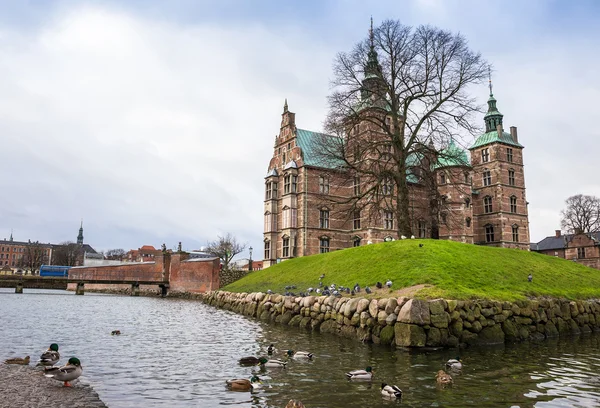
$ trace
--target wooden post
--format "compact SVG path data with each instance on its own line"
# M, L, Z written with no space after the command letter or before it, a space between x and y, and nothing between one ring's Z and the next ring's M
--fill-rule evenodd
M140 292L139 283L133 283L131 286L131 296L139 296Z
M18 282L15 290L15 293L23 293L23 284L22 282Z
M84 283L82 282L78 282L77 284L76 291L75 295L84 295Z

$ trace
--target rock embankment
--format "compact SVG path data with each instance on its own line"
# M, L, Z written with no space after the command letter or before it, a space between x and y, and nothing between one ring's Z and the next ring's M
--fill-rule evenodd
M0 397L0 408L31 407L57 408L61 407L84 408L106 408L105 404L101 401L97 393L89 386L78 382L72 387L64 387L62 383L45 377L41 371L36 370L29 366L21 366L0 364Z
M508 302L482 300L478 301L434 300L411 299L406 297L375 299L319 296L295 297L261 293L236 293L221 291L207 292L202 298L205 303L266 321L275 322L377 343L395 345L399 347L452 347L481 344L489 344L572 335L600 330L600 300L574 301L551 299L528 300Z

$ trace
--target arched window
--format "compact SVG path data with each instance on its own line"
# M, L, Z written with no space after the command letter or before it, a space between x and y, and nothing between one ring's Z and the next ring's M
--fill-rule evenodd
M470 198L466 198L465 201L465 207L466 209L470 208Z
M484 213L490 213L493 211L492 202L492 198L491 196L488 196L484 197Z
M494 236L494 226L490 224L489 224L485 226L485 234L486 242L490 243L495 241Z
M466 227L469 228L470 228L471 224L471 219L472 218L468 217L465 219Z

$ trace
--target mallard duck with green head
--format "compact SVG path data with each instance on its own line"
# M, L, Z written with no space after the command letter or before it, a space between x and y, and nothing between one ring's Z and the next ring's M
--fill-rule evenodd
M19 358L19 357L8 359L3 362L6 364L27 365L30 363L30 356L26 356L25 358Z
M42 353L38 362L35 366L54 366L60 359L60 355L58 351L59 347L57 343L52 343L48 349Z
M263 357L259 359L259 363L261 367L274 368L286 368L287 363L288 362L274 359L267 359Z
M313 356L314 356L313 353L303 351L299 351L287 350L287 354L289 358L297 359L302 360L312 360Z
M384 397L392 399L400 399L402 395L402 391L398 386L394 385L389 385L385 383L382 383L381 388L381 393Z
M367 366L365 370L356 370L346 373L346 377L350 380L371 380L373 375L373 371L371 366Z
M451 359L447 361L445 365L449 368L453 370L458 370L462 369L462 361L458 355L455 359Z
M235 391L253 391L261 386L261 382L258 376L255 375L250 378L250 380L246 379L237 379L227 380L226 383L228 388Z
M74 380L78 378L82 375L83 369L79 359L75 357L71 357L66 365L59 367L52 367L46 368L44 373L46 377L52 378L56 380L64 382L64 386L69 387L72 385L69 382Z

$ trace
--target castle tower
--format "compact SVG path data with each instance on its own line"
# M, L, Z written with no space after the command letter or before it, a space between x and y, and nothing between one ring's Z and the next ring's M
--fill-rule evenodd
M78 244L82 245L83 243L84 238L83 233L83 229L82 220L81 223L79 231L77 238L77 244Z
M504 132L503 125L503 115L498 111L490 80L490 93L488 101L488 110L484 118L486 130L475 142L470 148L471 160L473 171L473 226L474 243L495 246L516 248L528 250L529 246L529 227L523 161L523 145L519 144L516 127L510 127L510 133Z

